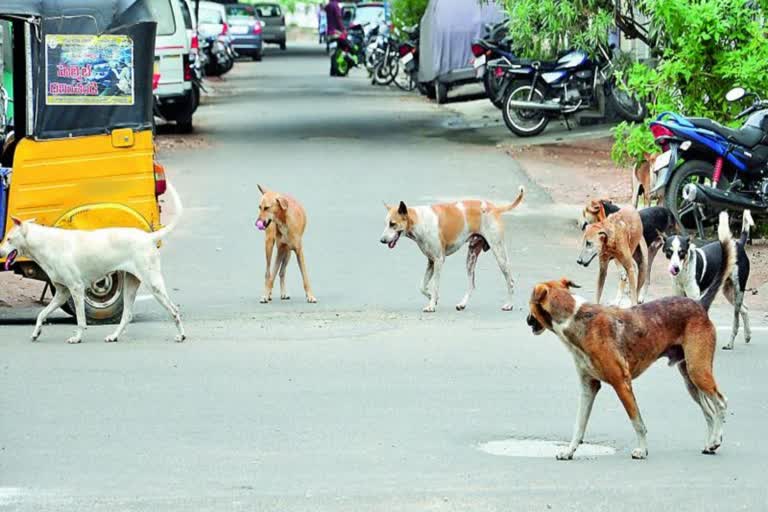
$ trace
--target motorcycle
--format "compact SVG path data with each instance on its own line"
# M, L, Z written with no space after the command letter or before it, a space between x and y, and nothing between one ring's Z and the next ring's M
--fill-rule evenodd
M503 107L503 96L501 90L506 69L513 63L516 58L511 50L511 40L508 36L508 23L504 21L498 24L486 26L486 37L473 41L471 48L474 58L473 65L475 69L477 78L482 78L486 94L493 105L500 109Z
M208 35L203 38L201 45L201 53L205 53L204 59L206 63L204 68L207 76L220 76L226 73L232 69L235 61L232 56L234 51L225 36L213 35Z
M349 27L348 31L339 33L332 37L331 47L333 50L331 57L331 76L347 76L350 70L364 62L365 56L365 48L364 43L366 35L364 29L361 25L353 25Z
M592 59L583 51L569 51L555 62L521 59L513 60L503 68L504 77L500 92L503 96L503 118L510 131L520 136L533 136L542 132L552 118L563 117L568 127L568 116L582 111L591 110L601 117L605 114L606 100L610 101L619 116L626 120L634 122L642 121L646 115L645 105L617 84L611 59L607 51L600 46L597 57Z
M395 84L401 89L407 91L411 91L416 88L418 81L419 54L418 50L419 40L419 26L415 25L408 27L404 27L401 32L406 36L406 40L398 44L398 51L399 61L398 66L399 70L395 78Z
M737 87L727 93L726 101L736 102L748 97L753 98L752 104L736 116L736 119L746 119L740 128L732 129L706 118L692 118L669 112L661 113L649 126L656 142L664 152L655 159L654 172L657 177L651 194L663 193L664 205L671 210L683 229L695 229L700 239L706 239L708 229L716 226L718 213L723 209L740 210L749 209L757 213L768 212L768 101L762 100L758 95Z

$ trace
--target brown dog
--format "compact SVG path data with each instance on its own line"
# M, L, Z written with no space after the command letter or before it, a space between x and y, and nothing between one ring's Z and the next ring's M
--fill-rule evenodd
M708 316L708 309L726 278L730 275L736 258L735 248L728 229L727 214L722 214L719 232L724 264L712 284L698 301L681 297L668 297L625 310L584 303L584 299L571 295L568 289L579 287L567 279L542 283L535 286L529 303L530 313L526 321L536 336L548 329L556 333L572 354L583 387L573 437L568 447L556 457L560 460L570 460L583 439L594 400L604 381L614 388L635 429L638 445L632 452L632 458L641 459L647 458L646 428L640 414L631 383L658 359L667 356L671 365L677 364L691 397L701 408L708 426L708 434L703 453L712 454L721 446L726 400L719 390L713 375L712 366L716 341L715 327Z
M259 190L262 194L256 228L266 231L265 243L266 261L265 287L261 302L266 303L272 300L272 292L275 280L279 271L281 291L281 299L286 300L290 298L286 289L285 280L285 275L291 251L295 251L302 277L307 301L311 303L317 302L310 285L303 251L302 238L306 227L307 217L304 209L299 202L292 197L269 190L259 185ZM277 256L272 272L270 273L274 245L277 245Z
M650 193L653 187L654 177L653 168L658 154L653 154L645 153L643 162L636 165L633 170L632 179L632 204L636 209L639 203L640 195L642 195L645 207L651 206Z
M648 249L643 234L643 227L638 212L633 208L622 208L617 212L596 223L590 224L585 228L582 240L582 248L576 263L587 267L595 257L599 256L599 271L596 296L596 304L600 303L607 273L608 265L610 261L615 259L625 271L629 282L631 301L634 306L644 298L648 258ZM635 277L634 254L639 250L640 258L638 273Z

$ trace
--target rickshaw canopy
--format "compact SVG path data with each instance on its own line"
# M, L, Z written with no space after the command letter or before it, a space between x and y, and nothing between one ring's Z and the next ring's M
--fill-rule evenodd
M37 140L108 133L117 128L147 129L152 127L153 117L152 82L156 25L150 5L151 0L3 0L0 4L0 17L33 17L30 28L31 84L27 84L33 92L33 135Z

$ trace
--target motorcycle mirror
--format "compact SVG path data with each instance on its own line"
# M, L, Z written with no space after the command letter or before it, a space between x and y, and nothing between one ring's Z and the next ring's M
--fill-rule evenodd
M727 92L726 97L727 102L734 102L743 99L747 94L745 89L741 87L736 87Z

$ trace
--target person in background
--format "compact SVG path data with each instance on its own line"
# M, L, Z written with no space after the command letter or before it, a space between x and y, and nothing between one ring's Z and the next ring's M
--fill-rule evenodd
M327 17L324 8L323 2L320 2L317 13L318 17L318 27L319 43L322 44L325 42L326 46L326 53L328 50L327 25Z
M344 26L341 8L337 0L330 0L324 9L326 16L327 31L326 34L326 41L330 41L336 35L344 32ZM331 61L331 76L338 76L334 59L332 56Z

